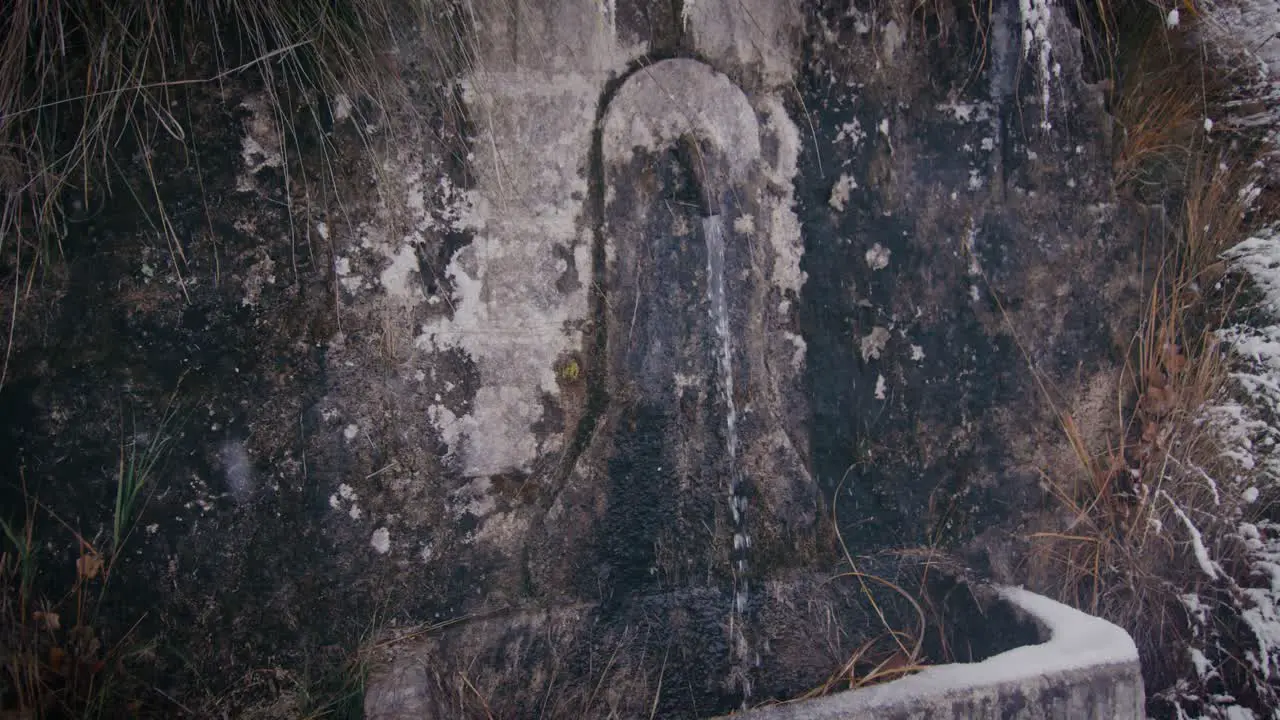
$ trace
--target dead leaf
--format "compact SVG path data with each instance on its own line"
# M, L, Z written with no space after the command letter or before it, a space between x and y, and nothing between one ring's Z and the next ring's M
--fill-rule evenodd
M1142 405L1148 412L1157 417L1166 415L1174 409L1176 396L1172 390L1162 387L1148 387L1147 393L1142 397Z
M1179 345L1170 343L1165 345L1164 350L1164 365L1169 374L1175 375L1181 371L1187 364L1187 358L1182 354Z
M32 613L32 619L39 623L47 630L53 631L60 629L60 617L56 612L36 611Z
M889 658L884 661L878 668L878 674L889 675L901 674L914 665L908 656L899 649Z
M1147 382L1148 390L1165 388L1167 384L1167 378L1164 372L1159 367L1152 367L1147 374Z
M94 552L90 552L80 556L76 561L76 565L78 574L81 579L90 580L96 578L101 572L103 565L101 556Z
M1164 450L1165 446L1165 428L1154 420L1148 420L1142 426L1142 435L1143 451L1147 453L1158 450Z
M83 662L96 657L100 649L101 645L92 627L82 625L78 625L69 632L69 640L70 648L77 658Z
M59 647L55 646L49 648L49 663L50 667L54 673L63 674L66 656L66 651Z
M1227 265L1225 261L1218 261L1205 267L1200 273L1201 279L1206 286L1210 287L1217 283L1226 273L1227 269Z
M1144 424L1141 438L1143 443L1151 448L1157 449L1161 449L1161 436L1160 427L1155 421L1149 421Z

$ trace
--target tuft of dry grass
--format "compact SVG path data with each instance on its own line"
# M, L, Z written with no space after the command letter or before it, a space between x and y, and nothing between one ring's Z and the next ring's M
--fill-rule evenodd
M1214 578L1203 570L1198 555L1201 532L1216 537L1231 531L1228 525L1237 515L1238 493L1228 494L1213 478L1223 477L1222 450L1211 428L1201 421L1202 409L1219 396L1229 372L1215 335L1234 302L1234 293L1218 287L1224 270L1218 257L1244 231L1245 207L1239 191L1245 181L1237 165L1202 152L1190 166L1182 201L1181 220L1159 265L1127 363L1117 384L1116 421L1102 445L1090 444L1075 414L1059 412L1060 429L1077 466L1046 471L1043 479L1064 518L1060 527L1031 534L1036 561L1058 598L1118 623L1134 634L1149 670L1167 680L1191 631L1184 619L1181 596L1208 588Z
M446 76L468 63L463 17L449 0L208 0L197 4L168 0L36 0L9 4L0 22L0 284L10 316L0 386L4 384L20 303L30 296L43 263L61 255L65 224L93 214L116 192L135 200L158 235L165 239L180 277L186 259L162 197L163 180L153 160L162 154L200 164L198 143L187 106L193 86L206 86L213 95L233 84L261 92L284 162L284 197L290 202L318 198L317 180L287 159L305 147L303 136L320 136L321 152L328 152L324 126L335 98L346 97L359 127L391 125L414 107L411 86L397 60L398 49L405 44L424 43Z
M1142 197L1180 186L1180 180L1189 164L1195 162L1202 140L1207 107L1214 99L1215 90L1209 86L1202 56L1188 48L1180 31L1167 29L1159 12L1145 11L1146 23L1126 29L1131 33L1122 46L1115 37L1106 40L1113 74L1111 107L1115 122L1113 154L1113 170L1116 186Z
M1173 220L1148 250L1155 261L1142 314L1115 384L1114 421L1101 439L1084 431L1080 417L1068 409L1057 411L1059 430L1075 465L1045 469L1042 478L1057 510L1058 522L1031 535L1033 563L1044 591L1125 627L1137 641L1151 693L1158 693L1189 673L1186 652L1195 630L1188 621L1185 597L1211 596L1222 564L1231 564L1239 548L1217 542L1231 535L1242 510L1241 494L1214 479L1228 477L1220 441L1203 417L1204 409L1220 397L1230 372L1216 335L1237 302L1233 284L1224 281L1223 252L1245 235L1250 219L1244 190L1254 178L1244 150L1215 142L1206 125L1207 110L1222 102L1222 92L1202 79L1211 74L1200 53L1160 25L1130 42L1129 55L1117 59L1120 70L1113 103L1117 125L1114 172L1117 188L1145 202L1159 202ZM1183 26L1195 15L1193 5L1183 8ZM1214 561L1206 560L1206 545L1214 547Z
M930 550L923 561L918 593L909 592L899 584L880 576L862 571L850 552L839 527L836 501L853 468L849 468L837 486L831 510L831 523L838 545L848 569L832 577L831 581L855 579L860 593L879 622L882 633L867 639L855 648L846 660L837 667L824 682L805 693L786 702L796 702L891 681L925 669L928 665L924 651L924 643L928 626L928 615L916 596L925 597L929 571L932 565L933 554ZM903 600L914 613L917 627L904 629L894 626L873 590L873 586L878 586Z
M94 542L67 528L77 541L78 553L71 567L59 569L71 578L70 587L58 598L39 593L35 581L40 562L36 530L38 513L49 513L33 498L27 499L21 523L0 522L4 536L0 559L0 644L6 652L0 658L0 708L19 717L95 718L99 717L140 716L144 709L143 690L132 678L130 666L148 656L154 648L134 638L136 626L109 643L97 626L98 614L117 552L100 549Z

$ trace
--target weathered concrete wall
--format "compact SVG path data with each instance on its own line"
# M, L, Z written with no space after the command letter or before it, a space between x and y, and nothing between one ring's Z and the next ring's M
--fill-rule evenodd
M158 241L146 217L119 201L67 231L67 260L34 295L0 400L5 488L47 487L41 501L87 537L109 530L120 446L168 432L175 444L129 546L138 556L113 570L111 586L127 596L117 620L182 645L214 642L196 671L174 657L157 661L156 674L171 679L271 664L293 668L361 640L372 623L411 626L459 618L487 617L487 631L442 640L443 655L405 646L406 661L432 661L438 690L456 691L474 659L511 707L533 707L574 677L589 686L620 640L636 674L609 687L695 686L661 698L660 716L699 717L740 705L723 663L734 578L732 554L748 543L756 698L789 696L821 682L840 653L797 663L818 633L833 608L865 620L849 599L811 578L839 570L842 539L854 555L926 547L967 555L974 568L1014 581L1020 525L1041 506L1040 468L1070 458L1036 428L1057 428L1041 393L1048 386L1061 406L1090 401L1081 429L1094 433L1117 392L1095 382L1121 362L1132 299L1140 298L1142 213L1118 204L1110 189L1107 121L1068 18L1054 6L998 0L990 18L972 18L967 3L884 3L864 12L844 1L704 0L675 4L637 0L475 1L462 22L471 65L459 78L434 77L431 50L408 42L396 62L418 88L458 85L456 102L426 103L409 117L381 117L349 98L319 98L325 154L289 148L259 88L230 83L190 99L200 162L180 150L153 158L179 247ZM727 225L742 461L755 475L745 535L733 528L730 494L716 470L723 441L708 336L699 201L678 146L687 139L742 162ZM659 398L662 441L627 460L645 402ZM710 94L660 86L656 64L676 58ZM664 122L662 113L716 98L716 122ZM579 638L570 663L533 637L550 626L552 639ZM69 535L59 550L70 568L79 548ZM504 628L501 617L552 617ZM171 398L182 427L162 425ZM808 575L804 591L786 591L787 581ZM140 170L140 198L154 193Z
M904 679L864 689L844 692L818 699L785 704L733 715L744 720L854 720L864 718L893 718L897 720L931 720L935 718L1022 720L1137 720L1145 717L1143 684L1136 647L1126 632L1111 624L1031 593L1009 589L1001 595L1043 626L1043 644L1013 649L978 663L935 667Z

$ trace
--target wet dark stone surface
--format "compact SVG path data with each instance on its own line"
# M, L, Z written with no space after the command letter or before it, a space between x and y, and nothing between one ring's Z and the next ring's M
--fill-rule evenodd
M1039 490L1014 468L1023 463L1017 438L1043 410L1044 397L1034 373L1043 373L1054 387L1121 359L1111 339L1118 313L1114 298L1102 298L1099 288L1135 267L1135 229L1097 220L1094 208L1112 202L1106 168L1077 160L1081 146L1098 153L1100 116L1069 106L1051 109L1052 136L1038 129L1027 100L1039 93L1024 67L1017 93L999 94L1001 67L1019 63L1017 41L1003 50L992 45L983 76L963 76L974 57L955 44L926 53L929 77L888 88L853 53L843 57L814 42L794 113L807 113L813 138L804 144L797 190L808 277L800 306L805 330L814 473L838 509L844 540L857 549L874 550L892 544L962 546L988 528L1005 525L1033 509ZM879 359L862 357L859 342L878 326L891 333ZM839 179L846 174L857 181L842 212L828 202ZM1082 246L1093 241L1109 248L1109 263L1082 263ZM873 270L863 255L876 244L890 252L888 267ZM977 122L959 122L941 108L962 101ZM1068 98L1087 107L1090 88L1069 84ZM1043 290L1050 283L1066 287L1065 294L1047 300ZM845 129L855 122L865 138L851 145ZM1007 22L1016 9L1002 3L994 22ZM887 397L875 397L879 379L885 380ZM1048 167L1069 168L1065 176L1047 172ZM857 37L850 24L839 37Z

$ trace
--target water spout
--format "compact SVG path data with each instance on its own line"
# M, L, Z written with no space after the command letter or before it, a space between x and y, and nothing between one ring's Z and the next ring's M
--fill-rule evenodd
M749 603L748 570L747 552L751 544L746 521L748 505L746 485L737 467L738 441L736 408L734 394L733 356L729 313L725 287L725 246L723 217L717 214L705 217L702 222L707 251L707 283L712 323L717 340L718 382L725 408L726 485L733 531L732 550L733 602L730 619L730 640L734 654L734 675L742 692L744 708L748 702L751 692L749 672L751 651L746 634L746 615Z

